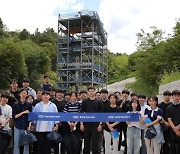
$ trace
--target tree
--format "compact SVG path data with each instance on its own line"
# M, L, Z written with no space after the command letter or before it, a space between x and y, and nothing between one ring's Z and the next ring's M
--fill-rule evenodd
M29 38L30 34L26 29L24 29L19 33L19 37L21 40L25 40Z

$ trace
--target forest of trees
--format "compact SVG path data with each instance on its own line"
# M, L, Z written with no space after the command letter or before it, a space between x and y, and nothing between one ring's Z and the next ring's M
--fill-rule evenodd
M127 85L127 87L132 88L135 92L139 93L143 93L149 95L156 94L159 86L166 78L170 78L170 82L173 75L173 80L180 79L180 72L179 74L180 66L180 21L177 21L173 29L173 33L165 38L164 35L164 31L160 30L155 27L151 27L152 31L151 33L147 33L142 29L137 35L137 51L129 55L125 54L116 53L116 54L109 52L109 73L108 77L110 83L116 82L125 79L129 77L136 77L137 81L133 83ZM48 28L42 32L39 32L38 29L32 34L29 33L28 30L24 29L21 31L8 31L6 30L2 20L0 18L0 89L8 88L10 79L15 78L21 82L24 76L30 78L32 87L37 89L42 81L43 74L48 74L51 76L53 84L56 85L56 64L57 64L56 60L57 34L52 28Z

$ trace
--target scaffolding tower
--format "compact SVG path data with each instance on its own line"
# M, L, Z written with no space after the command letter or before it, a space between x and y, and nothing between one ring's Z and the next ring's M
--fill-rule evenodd
M97 12L93 11L81 11L75 14L61 15L59 13L58 22L58 54L57 59L58 67L57 65L58 82L58 86L62 89L69 90L74 88L80 90L88 86L93 86L97 88L97 89L102 88L106 88L108 79L108 67L107 44L107 34L103 27L102 23Z

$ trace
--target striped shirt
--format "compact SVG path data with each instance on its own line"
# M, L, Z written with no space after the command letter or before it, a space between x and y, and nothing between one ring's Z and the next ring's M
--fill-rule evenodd
M80 112L80 103L76 102L72 103L73 102L70 102L66 104L64 108L63 112Z

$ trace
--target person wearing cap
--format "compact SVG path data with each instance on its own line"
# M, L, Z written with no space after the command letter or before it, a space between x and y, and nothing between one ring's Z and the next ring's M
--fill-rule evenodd
M164 91L163 95L164 99L164 101L159 104L158 107L162 109L163 113L163 116L162 117L165 122L167 126L170 126L168 122L167 115L167 108L173 103L170 101L171 97L171 92L169 90L165 90L167 91ZM163 135L164 135L165 142L162 147L161 149L161 153L164 154L169 154L171 153L170 148L171 150L170 135L170 127L167 131L163 131Z
M20 154L20 146L21 134L25 132L26 131L30 132L31 122L28 121L28 113L31 112L32 112L32 105L26 101L26 96L27 98L28 93L26 88L22 88L18 90L20 91L19 92L20 100L13 105L13 112L12 116L14 120L14 150L13 154ZM29 145L25 145L24 148L23 153L25 154L29 154Z
M145 109L148 108L149 108L149 107L146 102L146 96L142 94L138 95L139 104L140 104L141 109L140 113L141 111L142 116L144 116ZM145 142L144 135L146 127L145 126L141 126L141 144L142 142L141 149L140 150L142 154L146 154L147 152L147 150Z
M45 91L49 91L51 87L52 89L53 85L51 84L50 83L50 76L46 75L44 75L44 83L40 85L40 88L44 90Z
M22 84L23 88L27 89L28 93L28 95L32 95L34 98L35 100L37 98L35 90L30 87L29 88L30 80L28 78L24 78L22 82Z

